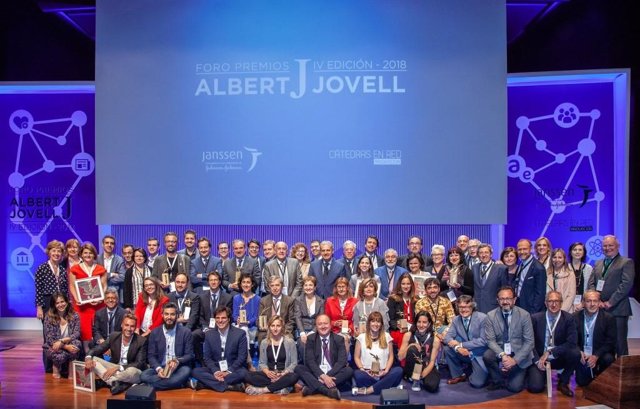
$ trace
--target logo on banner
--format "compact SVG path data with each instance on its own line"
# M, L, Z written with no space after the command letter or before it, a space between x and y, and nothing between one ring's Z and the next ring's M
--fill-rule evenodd
M241 171L245 170L248 173L253 171L258 164L259 158L264 153L255 148L247 147L243 147L243 150L218 150L202 151L202 162L206 172L213 171Z
M69 220L72 215L72 194L82 179L92 174L95 168L95 162L92 155L84 151L83 128L87 123L87 117L84 111L76 111L66 118L51 118L36 120L30 111L22 109L13 112L9 118L9 128L18 137L16 160L7 182L13 193L8 202L7 215L11 222L10 229L28 235L31 246L14 248L9 261L16 271L30 271L35 262L33 251L35 246L43 250L46 245L42 240L50 231L63 229L71 232L80 240ZM76 180L66 183L69 171ZM63 223L52 223L56 219ZM78 146L80 151L74 151Z

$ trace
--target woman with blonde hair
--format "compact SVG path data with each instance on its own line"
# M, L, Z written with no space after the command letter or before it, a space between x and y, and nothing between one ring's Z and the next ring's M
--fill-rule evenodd
M551 243L549 239L545 237L539 237L535 242L534 249L535 247L536 257L540 263L544 265L545 269L548 269L551 265L551 258L550 253L552 249Z
M283 395L288 394L298 380L298 376L293 372L298 363L297 351L295 341L288 337L284 336L284 319L278 315L273 315L268 323L269 328L267 336L260 344L259 361L258 370L254 372L248 372L245 378L245 382L249 385L244 392L250 395L257 395L269 393L277 393Z

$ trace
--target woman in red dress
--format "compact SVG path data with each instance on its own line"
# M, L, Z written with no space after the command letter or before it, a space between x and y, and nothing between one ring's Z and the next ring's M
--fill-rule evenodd
M136 333L143 336L148 336L153 329L163 324L162 309L163 305L169 301L162 288L161 283L156 277L146 277L143 282L143 291L138 297L138 301L135 308L135 314L137 318L137 326Z
M99 276L103 293L107 285L107 275L104 267L95 263L97 256L97 250L93 244L86 242L80 249L81 262L72 266L69 271L69 287L73 300L74 307L80 318L80 335L85 353L88 353L90 341L92 340L92 328L95 312L104 307L104 301L93 301L89 303L81 304L81 299L76 289L76 281L87 278Z
M342 335L345 339L345 343L348 352L351 339L354 333L353 322L353 311L355 306L358 302L358 299L354 297L349 285L349 281L345 277L340 277L335 281L333 295L326 300L325 305L325 314L329 316L333 333Z

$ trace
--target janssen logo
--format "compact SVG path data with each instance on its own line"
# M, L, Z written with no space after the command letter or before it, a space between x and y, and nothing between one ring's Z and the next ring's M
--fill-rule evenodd
M202 162L206 172L215 171L240 171L244 170L248 173L253 171L258 164L259 158L263 153L256 148L248 147L244 146L243 149L231 150L210 150L202 151Z

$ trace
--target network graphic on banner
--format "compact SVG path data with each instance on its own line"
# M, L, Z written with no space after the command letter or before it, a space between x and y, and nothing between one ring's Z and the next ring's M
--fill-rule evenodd
M585 212L595 212L595 234L586 241L587 257L592 261L602 258L601 211L601 206L606 197L600 187L593 158L597 145L593 138L595 124L601 114L597 108L586 112L581 112L576 104L565 102L558 105L552 114L534 117L521 116L517 118L516 125L519 131L515 151L508 158L508 176L529 185L549 203L549 215L538 237L544 236L555 218L570 207L580 207ZM555 152L550 149L548 141L553 138L566 137L561 131L573 128L582 120L590 120L587 135L577 135L575 149L564 152ZM569 202L565 201L568 192L573 192L572 184L581 166L586 167L592 183L576 185L582 192L582 199ZM543 188L541 180L553 180L558 184L559 167L568 168L571 164L569 160L575 155L579 155L569 174L563 188L555 191ZM524 156L523 145L528 138L532 141L538 154L548 158L543 165L534 167L532 158ZM543 127L542 135L537 135L536 126L550 121L555 127ZM544 134L553 128L553 134Z
M16 110L10 115L9 122L10 128L19 138L14 170L8 177L8 184L15 192L15 197L12 201L12 210L9 216L11 223L29 237L31 243L29 247L20 246L12 250L10 257L11 266L17 271L28 272L33 279L32 268L37 261L33 250L38 248L45 252L47 233L56 217L62 222L70 234L81 242L83 241L69 221L71 196L82 179L92 174L96 168L93 156L85 151L83 127L87 124L87 114L79 110L72 113L70 117L38 120L34 120L33 116L28 110ZM56 196L42 189L42 179L44 175L56 173L69 168L76 177L74 182L63 192ZM60 150L70 150L71 138L78 136L80 151L68 157L60 154ZM24 222L28 218L38 218L46 220L41 226ZM65 129L61 135L53 135L59 129ZM34 159L40 155L41 161ZM39 162L39 167L32 165ZM23 194L28 191L31 195Z

